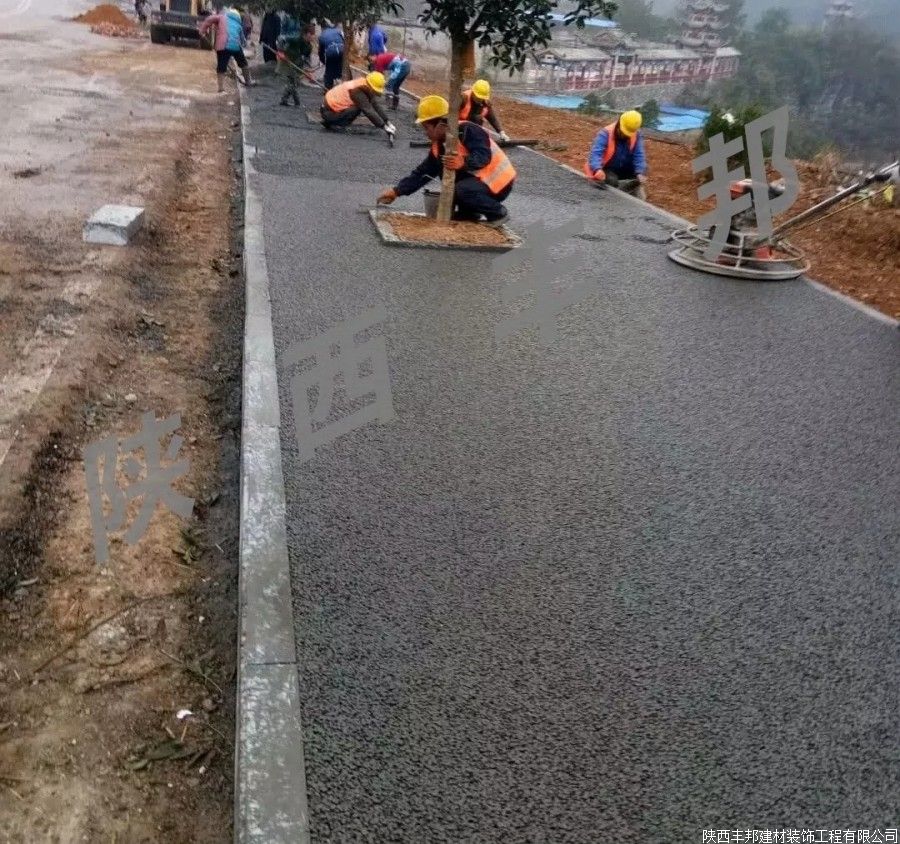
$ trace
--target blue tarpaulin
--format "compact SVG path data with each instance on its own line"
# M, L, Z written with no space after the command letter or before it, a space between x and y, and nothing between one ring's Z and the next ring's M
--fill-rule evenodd
M664 103L660 108L659 124L655 127L658 131L667 132L683 131L702 128L709 114L706 110L680 107ZM517 99L546 107L573 110L577 109L586 99L580 95L519 95Z

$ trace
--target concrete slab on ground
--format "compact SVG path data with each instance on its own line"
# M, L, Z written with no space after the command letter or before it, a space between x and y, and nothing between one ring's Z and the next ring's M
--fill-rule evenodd
M142 207L115 205L104 205L90 216L85 224L83 232L83 241L91 243L124 246L128 244L131 239L142 227L144 219L144 211Z
M626 844L698 840L708 828L837 828L843 825L894 826L900 775L888 749L900 726L884 667L895 663L900 464L895 431L900 398L899 333L803 282L749 283L695 273L665 258L672 219L613 192L601 192L537 154L511 150L520 178L508 202L516 231L582 219L583 231L552 248L544 279L554 296L586 285L588 295L558 314L556 339L548 345L534 326L497 341L497 324L529 301L512 302L504 291L529 281L530 262L500 270L483 254L388 249L359 210L419 162L423 155L356 137L259 124L251 129L264 220L280 396L285 494L311 838L318 840L586 842L602 837ZM395 419L349 432L302 461L297 449L288 347L381 305ZM252 92L254 114L268 115L279 92L262 88ZM353 409L338 388L334 415ZM419 211L421 199L408 198L395 206Z

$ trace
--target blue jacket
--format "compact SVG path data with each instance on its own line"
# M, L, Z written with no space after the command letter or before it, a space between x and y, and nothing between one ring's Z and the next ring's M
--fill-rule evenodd
M641 175L645 174L647 168L642 133L638 131L636 142L632 151L629 141L615 141L615 151L611 160L603 167L602 162L609 140L609 131L605 128L600 131L595 140L588 159L588 165L592 173L602 169L609 169L616 173L627 172L633 169L635 174Z
M243 29L243 23L239 13L232 9L226 9L226 19L228 36L225 49L232 51L239 51L242 47L246 40Z
M368 51L369 55L379 55L387 51L387 39L385 31L379 25L374 25L369 29L368 44Z
M318 38L320 60L324 62L326 58L339 55L343 53L344 40L343 35L340 30L335 27L330 27L323 30Z

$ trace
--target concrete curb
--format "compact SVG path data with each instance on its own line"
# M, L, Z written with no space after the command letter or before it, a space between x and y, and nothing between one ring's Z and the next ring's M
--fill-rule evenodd
M310 844L301 716L285 519L285 504L280 445L280 416L268 280L262 224L262 205L251 183L255 172L252 165L253 148L248 144L249 111L240 87L244 194L244 243L243 258L246 292L242 393L241 489L239 572L238 688L236 710L234 841L238 844Z

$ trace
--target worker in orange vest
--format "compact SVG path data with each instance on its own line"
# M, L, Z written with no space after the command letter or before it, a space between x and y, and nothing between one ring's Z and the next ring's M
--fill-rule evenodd
M641 129L642 119L640 112L633 110L624 112L617 121L600 130L596 137L585 166L585 175L593 180L606 183L613 187L618 187L620 180L635 180L635 186L630 192L642 200L646 200L646 192L645 188L647 165Z
M503 129L490 101L491 91L490 83L486 80L480 79L473 83L472 87L462 92L462 96L459 115L459 120L473 122L482 127L485 119L498 134L503 142L511 140Z
M346 128L362 113L378 128L383 129L390 137L395 134L396 128L388 119L377 98L384 93L386 83L384 75L378 72L372 72L363 77L342 83L326 91L320 111L325 129Z
M490 227L498 227L508 220L509 213L503 202L512 191L517 174L509 158L482 128L471 122L460 122L459 127L459 144L457 154L447 154L445 148L448 126L449 104L443 97L431 95L423 98L418 105L416 124L421 125L432 144L428 156L411 174L400 181L396 186L385 191L378 198L379 204L390 204L399 196L411 195L423 187L432 179L442 179L444 166L456 171L453 220L483 222Z

